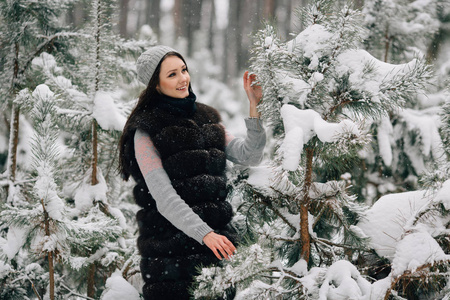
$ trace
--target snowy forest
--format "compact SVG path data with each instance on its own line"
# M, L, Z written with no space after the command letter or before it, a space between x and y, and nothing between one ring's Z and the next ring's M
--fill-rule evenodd
M268 137L263 160L259 166L244 168L227 162L228 199L234 210L233 224L243 237L234 256L219 266L199 266L192 290L192 299L230 299L229 289L234 289L232 299L366 299L450 299L450 0L161 0L0 0L0 299L70 299L135 300L142 299L142 285L136 241L138 232L132 180L124 182L118 171L118 143L126 120L144 87L137 79L135 63L140 54L153 45L163 44L178 50L187 60L193 88L199 100L219 110L227 130L238 136L245 136L244 118L248 116L248 104L241 81L245 70L255 74L264 94L258 107Z

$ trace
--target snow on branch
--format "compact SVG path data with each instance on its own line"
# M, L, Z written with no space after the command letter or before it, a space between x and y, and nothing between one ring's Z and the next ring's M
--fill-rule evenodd
M322 143L331 143L336 142L341 134L348 132L359 137L360 133L356 125L351 120L344 120L339 123L332 123L326 122L315 110L301 110L292 105L284 104L280 110L286 134L283 142L281 146L284 155L283 166L285 170L293 171L297 170L303 150L304 144L308 143L312 137L317 136Z

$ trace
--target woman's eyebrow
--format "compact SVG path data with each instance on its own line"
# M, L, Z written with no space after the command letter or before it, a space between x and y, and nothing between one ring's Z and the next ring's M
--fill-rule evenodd
M165 73L168 74L177 70L179 69L177 68L170 70ZM186 65L182 65L184 66L181 66L181 69L186 68Z

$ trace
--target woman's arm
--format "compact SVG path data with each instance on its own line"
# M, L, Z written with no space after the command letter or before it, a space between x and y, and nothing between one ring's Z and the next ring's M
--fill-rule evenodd
M266 135L260 119L259 120L260 114L257 110L257 106L262 98L262 90L260 86L256 84L256 74L250 74L247 70L244 74L243 79L244 88L248 98L250 107L249 111L250 117L245 120L247 131L247 135L245 139L239 138L235 138L228 132L226 132L226 148L225 150L227 157L230 161L244 165L256 165L260 163L263 157L263 152L266 141Z
M214 233L212 228L207 225L185 202L177 193L173 187L167 174L163 168L161 160L157 151L149 136L141 130L137 130L134 137L136 160L143 175L148 188L156 203L158 211L177 228L196 240L201 244L205 243L216 255L220 259L218 251L226 258L235 251L233 244L225 237Z
M266 134L261 121L262 120L249 118L244 120L247 128L247 134L245 138L236 138L226 130L226 146L225 151L227 159L235 163L236 163L248 166L256 165L260 163L263 157L263 153L266 141Z

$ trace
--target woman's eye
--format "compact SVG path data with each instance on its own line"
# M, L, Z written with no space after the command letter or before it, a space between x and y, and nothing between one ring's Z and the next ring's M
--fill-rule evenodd
M188 72L187 68L185 68L181 70L183 71L181 72Z
M172 73L168 76L171 77L175 76L175 73Z

